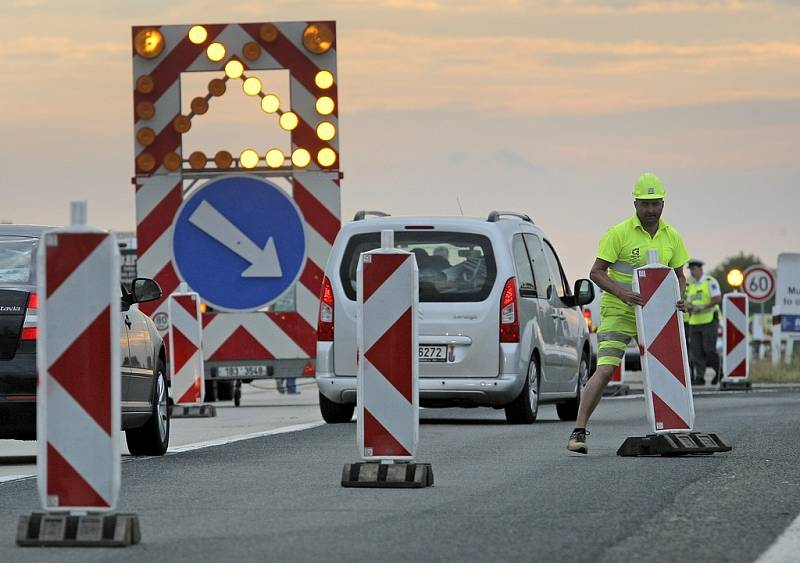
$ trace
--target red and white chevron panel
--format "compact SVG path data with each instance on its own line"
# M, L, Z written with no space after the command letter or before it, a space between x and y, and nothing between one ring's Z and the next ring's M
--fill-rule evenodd
M723 357L722 361L723 379L733 381L745 381L749 379L750 340L748 328L749 306L748 297L742 293L728 293L723 298Z
M625 365L625 359L623 356L620 366L618 366L612 374L610 381L611 384L620 384L624 383L626 374Z
M365 460L413 460L418 442L419 411L418 406L418 339L417 335L418 271L413 254L401 251L380 249L362 255L358 268L358 348L360 352L357 400L358 406L357 431L360 453Z
M38 293L40 297L38 316L37 366L39 375L37 399L38 489L44 509L51 511L77 510L112 511L118 498L120 479L120 280L119 253L115 235L85 227L50 230L44 236L44 246L39 253Z
M185 293L173 293L168 297L170 370L172 391L176 404L185 405L202 403L204 398L204 366L202 350L203 329L199 295L193 291Z
M648 417L655 433L692 430L694 420L694 409L682 314L675 305L681 298L679 282L672 268L660 265L648 265L635 270L632 288L642 296L643 306L636 308L638 337L642 354L641 360Z

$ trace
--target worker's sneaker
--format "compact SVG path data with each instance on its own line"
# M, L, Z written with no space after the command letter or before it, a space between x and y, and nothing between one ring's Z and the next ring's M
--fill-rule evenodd
M586 443L586 436L590 434L586 429L578 429L576 428L570 436L568 444L568 450L577 453L588 454L588 449Z

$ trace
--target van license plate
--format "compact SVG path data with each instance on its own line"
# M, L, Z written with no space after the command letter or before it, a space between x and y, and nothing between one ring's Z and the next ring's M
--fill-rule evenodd
M443 345L419 345L418 357L420 362L447 362L447 346Z
M268 377L268 371L267 366L261 365L249 365L247 366L227 366L217 368L217 375L221 378L239 378L262 377Z

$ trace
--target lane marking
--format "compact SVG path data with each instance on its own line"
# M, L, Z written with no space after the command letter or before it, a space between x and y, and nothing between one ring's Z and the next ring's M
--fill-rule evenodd
M756 563L789 563L796 562L800 551L800 514L784 531L777 539L756 561Z
M314 428L325 425L325 421L318 421L309 423L287 426L265 431L231 436L200 442L192 443L180 446L170 447L167 452L166 456L229 444L246 440L301 431ZM22 474L16 475L0 476L0 484L35 478L36 474ZM157 459L161 456L152 456L134 457L123 457L122 462L124 463L139 460Z

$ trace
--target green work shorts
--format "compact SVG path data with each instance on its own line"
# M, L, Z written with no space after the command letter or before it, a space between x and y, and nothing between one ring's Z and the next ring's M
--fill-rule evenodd
M627 347L631 339L637 339L637 327L635 314L633 311L625 312L610 308L601 307L601 324L598 330L598 355L597 366L603 365L620 366Z

